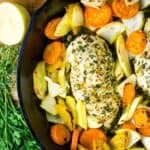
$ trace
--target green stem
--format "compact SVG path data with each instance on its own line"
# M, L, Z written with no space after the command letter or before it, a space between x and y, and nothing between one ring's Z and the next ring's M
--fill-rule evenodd
M6 141L8 141L7 128L7 118L8 120L7 116L8 112L7 111L7 102L8 104L7 99L6 93L2 93L4 94L5 106L5 126L4 130L5 134L5 141L7 149L8 149L8 142Z

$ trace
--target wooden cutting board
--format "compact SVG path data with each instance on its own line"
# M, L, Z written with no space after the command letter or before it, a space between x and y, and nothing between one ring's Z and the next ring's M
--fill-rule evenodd
M4 2L5 1L10 2L14 2L22 5L27 8L30 13L32 14L46 2L46 0L0 0L0 2Z

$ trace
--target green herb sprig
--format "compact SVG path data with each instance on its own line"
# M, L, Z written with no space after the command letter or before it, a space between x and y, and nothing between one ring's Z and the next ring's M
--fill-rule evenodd
M14 85L16 82L13 77L15 76L16 72L16 66L20 45L21 44L13 46L9 47L10 46L4 46L0 47L0 150L39 150L40 148L31 134L21 114L20 108L19 105L14 103L11 94L10 90Z

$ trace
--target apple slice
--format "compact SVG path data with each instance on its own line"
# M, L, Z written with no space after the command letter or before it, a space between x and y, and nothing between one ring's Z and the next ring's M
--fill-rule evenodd
M14 3L6 2L2 2L4 3L0 3L0 41L5 44L8 45L13 45L18 43L22 41L26 32L30 19L30 16L27 10L22 6L18 4Z

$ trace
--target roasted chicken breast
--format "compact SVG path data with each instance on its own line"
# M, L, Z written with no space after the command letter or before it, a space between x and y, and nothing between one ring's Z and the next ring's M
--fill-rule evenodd
M67 61L71 64L70 81L72 92L72 93L77 101L82 100L86 102L86 107L88 116L90 116L94 118L100 126L104 126L108 128L111 127L111 123L115 118L118 112L120 104L120 100L117 93L115 91L116 84L114 72L115 64L112 54L108 47L107 43L104 40L97 36L93 35L81 35L71 42L67 49L66 57Z

